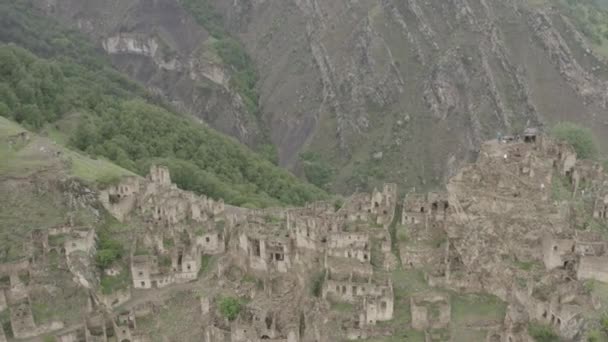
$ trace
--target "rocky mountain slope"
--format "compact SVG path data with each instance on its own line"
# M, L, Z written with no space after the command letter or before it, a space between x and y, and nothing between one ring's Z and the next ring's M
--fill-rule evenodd
M499 133L509 134L529 125L549 127L559 120L577 121L592 128L603 146L607 146L606 101L605 28L600 24L605 16L590 0L578 3L519 0L346 1L298 0L289 1L135 0L101 4L93 1L51 0L42 2L44 11L89 34L112 58L117 67L183 106L217 128L251 145L259 144L266 132L277 147L281 165L298 168L301 152L311 152L305 162L329 172L329 176L315 182L346 193L387 179L409 187L435 186L477 152L480 142ZM225 56L218 58L216 39L239 39L258 73L255 89L259 96L259 113L245 110L244 92L234 87L238 72Z
M233 31L241 37L260 69L260 90L267 120L272 123L274 140L281 148L283 162L294 162L293 152L304 148L319 152L329 160L339 160L338 183L348 182L353 170L369 168L369 177L397 180L409 185L437 183L462 160L474 155L481 141L498 133L512 133L527 125L550 125L559 120L577 121L594 128L597 137L606 143L606 67L560 3L550 2L465 0L444 1L311 1L215 2L223 10ZM375 176L376 169L371 165L378 165L386 174ZM284 106L297 101L297 106Z

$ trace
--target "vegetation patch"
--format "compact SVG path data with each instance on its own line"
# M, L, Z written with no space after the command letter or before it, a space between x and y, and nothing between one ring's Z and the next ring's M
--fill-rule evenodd
M119 290L123 290L128 288L130 284L130 273L123 269L121 273L115 276L110 276L103 273L101 277L100 284L102 293L106 295L111 294Z
M528 332L531 337L533 337L536 342L556 342L560 341L559 337L553 331L549 326L539 324L535 323L530 323L528 326Z
M331 306L331 310L344 313L349 313L354 311L354 305L350 303L346 302L337 301L331 300L333 301L330 301Z
M588 129L573 123L567 122L561 122L554 126L551 132L552 135L558 139L566 141L573 146L579 158L584 159L593 159L597 157L598 151L594 141L592 132Z
M23 241L27 240L32 230L49 228L64 223L67 211L63 204L63 196L57 192L53 191L49 191L42 193L36 192L35 188L30 185L25 185L20 187L18 191L4 183L0 185L0 216L2 219L0 223L0 262L6 262L18 260L27 256L23 248Z
M48 304L40 302L34 302L31 306L32 313L35 322L42 323L51 321L55 317L56 313L55 308L49 306Z
M0 311L0 322L4 331L5 335L9 338L13 337L13 335L11 323L10 318L10 314L9 310L2 310L4 311Z
M224 297L220 299L218 307L221 314L230 321L234 321L238 316L242 309L243 305L242 301L236 298L232 297Z
M300 160L302 164L305 176L308 181L317 186L324 189L329 189L335 173L333 167L318 154L313 152L306 152L301 154L300 155Z
M125 252L122 243L118 240L115 237L107 228L105 229L103 228L98 230L98 236L97 253L95 258L97 266L103 270L107 269L114 263L122 258Z
M326 272L320 272L313 276L311 283L311 291L312 295L318 298L320 298L322 294L322 292L324 281L326 276Z
M572 192L568 185L568 181L565 177L561 177L555 173L552 178L551 191L551 196L553 200L558 201L566 201L572 199Z
M506 311L506 304L501 300L495 296L483 294L470 294L466 295L452 295L451 303L452 309L452 322L458 326L463 326L469 323L474 323L480 321L495 320L501 323L504 318Z
M199 276L200 276L206 273L211 267L213 260L215 260L215 258L213 256L209 255L202 255L201 258L201 267L199 272Z

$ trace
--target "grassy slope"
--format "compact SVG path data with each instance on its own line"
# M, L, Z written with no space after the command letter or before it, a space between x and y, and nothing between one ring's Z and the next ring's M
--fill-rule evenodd
M33 229L46 228L65 223L68 211L62 194L50 189L37 189L38 184L36 180L55 180L72 176L93 184L128 175L134 174L104 159L95 160L56 144L52 140L30 133L29 141L9 145L9 139L18 133L26 131L23 127L0 116L0 192L4 195L0 196L0 259L14 260L23 256L22 242ZM86 212L76 212L76 219L84 223L93 221Z
M0 116L0 177L15 176L23 177L52 167L65 173L89 182L102 182L120 177L134 174L134 173L118 166L103 158L93 159L82 154L64 147L49 138L44 138L32 133L13 121ZM22 132L28 132L30 139L29 143L24 143L11 146L8 138Z

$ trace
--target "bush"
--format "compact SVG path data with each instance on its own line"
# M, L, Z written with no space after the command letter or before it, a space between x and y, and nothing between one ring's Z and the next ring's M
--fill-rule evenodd
M601 316L600 321L601 330L608 338L608 311Z
M528 327L528 332L530 336L534 338L536 342L559 342L559 337L552 331L550 327L543 325L535 324L531 323Z
M232 297L225 297L220 300L219 309L222 315L229 320L232 321L236 319L242 309L242 304L240 300L236 298Z
M312 295L318 298L322 296L322 290L325 278L325 272L321 272L317 274L316 274L312 280L311 291Z
M45 335L43 338L43 342L55 342L57 341L55 337L51 335Z
M344 204L344 200L341 198L336 198L334 202L334 212L336 212L341 209Z
M598 152L594 141L592 132L588 129L569 122L562 122L553 127L552 135L559 139L567 142L573 146L579 158L584 159L591 159L597 157Z
M95 258L97 266L103 269L110 267L113 263L122 258L124 251L122 244L117 240L114 239L111 234L107 229L103 229L99 231L98 238L97 249L97 253Z
M130 284L130 276L128 272L123 271L122 273L117 276L110 276L102 273L100 281L100 285L102 293L106 295L110 294L118 290L122 289L126 289Z

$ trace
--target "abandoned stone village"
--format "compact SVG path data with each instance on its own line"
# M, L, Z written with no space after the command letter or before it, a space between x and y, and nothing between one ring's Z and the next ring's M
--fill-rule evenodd
M573 148L530 129L519 139L507 137L482 144L477 161L463 168L441 192L399 194L396 185L387 184L371 193L356 193L343 201L314 202L300 208L245 209L179 189L172 181L168 168L152 165L148 177L127 176L118 183L87 195L88 201L100 203L99 210L109 213L120 223L139 228L127 233L129 246L123 262L116 262L99 272L93 265L99 238L95 227L76 225L69 216L64 224L47 229L34 229L23 247L25 257L0 265L0 312L11 322L0 329L0 341L193 341L216 342L276 341L298 342L359 340L380 341L460 341L459 328L475 331L469 341L508 342L532 341L527 328L530 323L546 325L566 341L583 341L597 327L599 314L608 308L594 287L608 282L608 241L599 227L608 219L608 176L599 164L577 158ZM59 320L38 322L33 312L37 305L37 280L49 271L50 259L59 264L75 286L87 293L81 306L69 308L77 313L76 323ZM457 296L480 293L505 304L500 316L463 323L458 321ZM232 318L222 313L222 300L236 297L242 307ZM124 286L103 292L99 278L128 278ZM420 288L404 290L420 274Z

